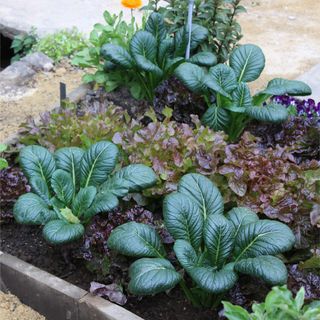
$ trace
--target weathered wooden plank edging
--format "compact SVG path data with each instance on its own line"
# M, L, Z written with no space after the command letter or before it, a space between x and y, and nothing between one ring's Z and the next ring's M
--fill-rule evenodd
M96 296L94 296L82 289L27 263L15 257L0 251L0 289L4 291L7 290L18 297L21 301L46 317L47 320L143 320L143 319L121 307L115 304Z

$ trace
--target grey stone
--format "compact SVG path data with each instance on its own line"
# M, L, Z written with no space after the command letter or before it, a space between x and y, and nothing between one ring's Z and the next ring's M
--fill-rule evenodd
M21 61L17 61L19 62L15 62L3 70L0 74L0 81L2 86L10 85L13 86L22 86L29 82L31 78L35 75L36 72L25 63Z
M297 78L297 80L303 81L308 84L311 88L312 90L312 94L310 97L311 98L318 102L320 101L320 64L317 64L312 68L308 71ZM304 97L302 98L307 99L308 97Z
M35 52L28 55L21 59L21 61L25 63L30 67L36 71L45 71L47 72L52 70L54 66L53 64L53 60L44 54L40 52Z

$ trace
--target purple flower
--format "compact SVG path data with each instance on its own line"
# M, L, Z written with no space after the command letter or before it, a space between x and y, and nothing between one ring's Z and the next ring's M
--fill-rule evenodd
M290 108L294 107L298 116L301 116L306 117L310 119L316 117L320 117L320 102L316 103L313 99L305 99L303 100L288 96L289 95L283 95L281 96L276 96L272 97L272 101L276 103L282 104L288 108L290 107Z

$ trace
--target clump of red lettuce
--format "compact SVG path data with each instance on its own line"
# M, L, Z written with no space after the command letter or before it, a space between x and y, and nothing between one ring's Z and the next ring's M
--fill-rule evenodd
M4 219L13 218L13 206L15 202L19 197L21 195L25 193L31 191L26 178L18 167L12 166L5 169L1 170L0 171L0 220Z
M113 138L113 142L121 146L122 150L127 154L129 163L142 163L152 167L159 177L158 184L153 188L147 190L143 193L148 196L161 196L176 190L177 183L183 175L189 172L197 172L206 175L213 176L217 171L219 162L224 158L224 150L226 146L226 135L222 132L214 132L210 129L201 125L197 116L191 116L194 126L194 128L189 125L176 122L171 120L171 114L167 115L163 122L157 120L155 114L151 112L149 116L154 120L145 127L136 127L122 132L116 133Z
M314 206L320 203L319 191L320 189L320 163L315 160L304 162L298 165L295 160L294 156L289 152L287 148L278 146L274 148L261 148L256 137L246 132L242 137L238 144L231 144L226 147L226 156L223 164L219 169L219 173L227 178L228 184L233 193L232 198L239 206L246 206L257 212L262 213L272 219L278 219L292 225L300 235L308 233L313 227L310 223L310 215Z

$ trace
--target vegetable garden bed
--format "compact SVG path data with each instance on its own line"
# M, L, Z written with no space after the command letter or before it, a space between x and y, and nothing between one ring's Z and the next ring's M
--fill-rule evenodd
M84 81L95 84L80 101L64 101L61 107L41 115L39 121L29 118L2 158L0 176L5 183L1 185L1 225L3 250L126 308L145 319L189 320L197 317L201 320L251 318L281 319L283 312L307 319L317 320L320 307L318 287L320 283L319 269L320 185L320 103L295 97L311 95L311 88L304 82L279 78L273 79L259 92L251 93L249 83L258 79L265 66L265 55L259 47L252 44L238 45L242 30L235 18L239 12L245 11L239 0L215 2L215 10L208 9L204 0L197 2L193 24L191 19L193 3L172 3L158 11L158 1L151 1L148 10L154 11L140 26L122 21L122 17L104 12L105 25L96 24L86 47L74 57L73 62L96 73L84 75ZM76 302L76 313L81 319L88 311L81 312L81 300L90 297L80 290ZM139 6L140 2L125 1L125 6ZM187 9L189 20L179 14Z

